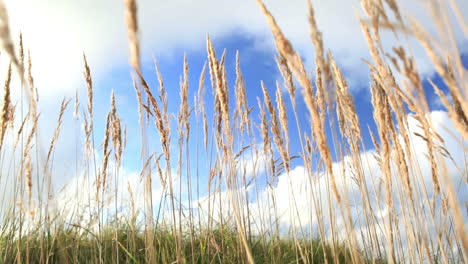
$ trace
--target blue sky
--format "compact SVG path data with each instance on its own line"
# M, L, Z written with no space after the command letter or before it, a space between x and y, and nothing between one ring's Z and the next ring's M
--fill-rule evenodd
M251 116L255 123L259 123L259 117L257 97L263 100L260 81L264 81L273 99L276 87L275 81L279 81L282 85L283 81L277 69L274 59L276 52L272 50L261 50L255 47L255 37L237 32L226 36L213 38L218 58L226 48L226 64L230 89L231 110L234 106L235 58L236 51L240 51L241 69L245 79L248 103L254 109ZM129 85L131 79L130 74L130 69L126 64L112 70L96 83L96 101L101 102L96 104L97 115L95 120L98 124L97 129L97 143L101 142L103 133L102 127L106 112L109 108L109 95L113 89L116 94L119 113L128 129L127 148L123 167L131 171L139 171L142 165L139 154L141 141L137 113L137 104L134 90ZM199 78L203 65L207 61L205 48L186 51L182 48L177 48L171 55L161 54L155 54L169 97L169 112L173 114L172 119L173 164L175 167L178 150L176 146L177 138L176 128L177 124L175 117L179 109L180 102L179 93L179 82L182 75L184 52L187 56L189 64L189 104L193 107L193 96L197 94ZM367 150L374 149L367 126L377 134L372 115L373 108L370 101L369 78L363 78L357 82L352 83L351 89L359 118L363 135L363 142ZM309 114L302 98L301 87L298 87L297 103L300 126L310 134ZM297 131L292 110L288 111L292 155L299 155L301 148L297 135ZM154 66L152 60L144 59L143 73L155 94L159 85L156 78ZM212 121L213 100L208 68L205 80L205 103L209 120ZM150 149L159 155L163 152L159 146L159 135L151 121L149 132ZM431 110L443 110L428 81L423 81ZM191 153L195 153L196 145L195 138L198 134L201 146L202 138L202 130L197 130L194 113L192 113ZM429 78L446 91L445 87L440 77L435 73L424 74L422 78ZM206 169L203 165L207 157L200 150L201 175L206 175ZM289 96L285 90L283 94L289 110L291 109ZM302 165L302 161L298 159L293 162L293 167ZM467 56L462 55L462 60L466 67L468 63ZM195 157L191 156L191 167L195 168ZM202 176L201 185L205 186L206 178ZM330 128L326 135L331 143ZM363 64L362 71L367 72L367 66ZM344 69L344 73L349 76L350 72ZM336 162L339 160L334 153ZM257 133L259 142L261 136ZM258 132L257 126L254 131Z
M230 99L232 110L234 105L235 60L236 51L239 51L241 62L241 68L245 81L249 106L255 107L251 115L255 123L259 123L259 117L257 97L263 100L263 94L261 89L260 82L264 82L273 100L276 88L276 80L283 86L283 81L278 71L274 58L276 51L263 51L255 48L254 37L237 32L224 37L213 39L218 58L226 48L226 64L230 89ZM96 100L103 103L96 104L96 108L101 117L96 117L95 123L104 120L103 114L110 108L108 97L113 89L117 97L119 113L127 126L129 136L128 141L127 153L139 153L141 138L139 138L140 129L137 116L137 103L134 90L128 85L131 79L130 68L126 65L115 68L96 83L97 89ZM189 104L193 107L193 99L197 92L200 73L207 58L205 49L199 49L185 52L183 48L178 48L178 56L173 54L168 56L164 54L155 55L169 95L169 112L176 115L180 107L179 88L179 82L182 75L184 54L186 54L189 64ZM376 133L372 114L373 108L370 101L369 79L365 78L350 87L353 95L357 113L360 120L365 148L369 150L374 148L369 135L368 126ZM297 136L297 130L288 93L283 87L283 95L289 110L289 127L291 136L291 152L295 155L299 153L301 149ZM155 94L159 85L157 81L153 62L144 59L143 73ZM308 111L302 99L300 87L298 87L297 102L300 126L307 129L310 125ZM207 67L205 85L205 103L210 123L212 120L213 99L208 67ZM432 110L444 110L427 79L422 82ZM126 162L126 166L133 170L139 169L139 155L128 155ZM438 73L432 73L424 76L433 81L446 92L446 88ZM156 145L152 149L160 153L158 134L151 123L151 138L156 138L152 143ZM468 66L468 56L462 54L462 62ZM177 120L172 116L173 131L176 131ZM177 141L177 134L173 133L173 142ZM193 112L191 120L195 122L195 116ZM196 136L195 127L191 137ZM362 71L367 73L368 69L363 67ZM98 130L98 134L102 136L103 132ZM331 137L330 130L326 136ZM258 132L258 128L254 129Z

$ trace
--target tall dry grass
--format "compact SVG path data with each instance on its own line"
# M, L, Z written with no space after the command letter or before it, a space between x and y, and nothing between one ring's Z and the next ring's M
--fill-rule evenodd
M428 6L441 39L431 39L425 29L409 16L403 16L396 1L362 0L361 4L366 16L358 18L372 61L368 61L373 122L367 124L374 150L369 150L354 97L339 63L324 42L315 14L321 12L307 0L308 24L315 57L314 73L310 75L301 57L281 29L265 3L256 0L272 32L278 54L275 59L282 78L272 88L261 82L255 87L247 87L242 70L240 52L236 52L234 88L228 83L227 52L217 55L215 44L208 35L206 40L207 60L200 73L189 66L188 57L184 56L179 92L180 104L176 114L169 111L169 98L176 95L174 91L167 90L157 62L153 57L155 75L143 75L140 49L137 0L124 0L129 46L129 55L141 134L139 186L124 181L126 153L127 129L114 93L110 95L110 107L104 122L97 121L94 106L96 100L92 67L83 54L84 80L87 98L83 108L77 90L74 105L76 182L54 192L53 183L61 175L53 168L60 140L64 122L69 116L70 99L63 99L47 150L41 148L39 132L49 128L41 126L39 93L32 73L32 59L20 35L18 51L14 48L5 5L0 0L0 39L9 61L3 92L0 117L0 181L3 194L0 215L0 262L5 263L404 263L460 263L468 261L468 236L466 230L466 199L460 196L467 187L466 164L455 164L430 113L429 92L407 45L409 38L417 39L443 81L443 87L428 80L446 110L456 130L449 131L459 143L465 156L468 137L468 104L466 98L468 78L447 17L449 9L453 11L466 37L467 27L455 0L439 4L442 16L435 15L436 1L429 1ZM388 29L403 40L390 50L384 49L380 34ZM16 77L22 85L20 103L12 101L13 81ZM263 98L256 98L258 105L249 105L251 89L262 90ZM205 98L208 85L212 90L213 108L209 109ZM308 115L298 113L298 100L304 100ZM200 75L198 84L189 83L190 74ZM162 192L155 193L154 185L161 185ZM300 151L294 153L292 145L299 145ZM96 135L97 128L102 127L103 135ZM450 166L458 166L454 176ZM77 128L83 124L83 134Z

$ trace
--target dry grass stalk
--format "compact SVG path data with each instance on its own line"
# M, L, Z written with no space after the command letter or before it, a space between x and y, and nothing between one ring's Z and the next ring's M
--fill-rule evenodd
M390 22L390 21L383 3L381 0L361 0L361 7L365 12L371 19L370 23L372 27L376 40L376 42L380 44L380 39L379 24L386 24L393 32L397 32L395 30L394 24ZM391 8L394 13L395 10ZM394 2L390 4L395 4Z
M167 113L163 113L158 103L152 93L149 86L141 74L137 73L139 77L141 85L146 93L147 98L149 98L151 104L153 109L153 113L155 114L155 125L160 135L160 139L163 150L166 160L170 159L170 130L169 132L170 127L168 121ZM164 91L164 85L161 78L160 81L160 91ZM165 107L165 104L163 100L163 107Z
M359 153L360 151L359 142L362 138L358 115L357 115L353 99L349 91L347 83L342 74L330 52L328 55L334 77L336 83L337 91L337 107L338 117L340 128L347 139L353 153Z
M19 61L21 64L24 69L24 52L23 39L22 34L20 31L19 40Z
M416 64L413 58L407 56L405 51L402 47L398 49L393 49L399 58L403 62L403 66L401 69L401 73L406 76L411 86L404 84L403 87L405 91L408 96L414 103L416 107L415 112L420 113L429 113L429 107L427 103L427 99L425 93L420 77L418 70L416 68Z
M464 18L460 8L455 0L449 0L449 3L451 7L451 9L454 13L456 17L458 22L464 33L465 37L468 37L468 25L466 22L466 18Z
M452 98L453 103L453 107L458 117L465 126L468 126L468 120L467 113L464 112L462 104L460 101L460 99L456 96L452 90L449 90L450 93ZM455 79L454 72L453 68L448 60L447 61L447 68L448 74L450 77L450 79ZM459 90L463 90L463 88L460 84Z
M388 100L385 92L378 82L374 81L372 87L372 104L374 107L374 119L378 129L378 133L380 140L380 166L384 176L385 190L386 194L385 197L385 201L389 211L389 218L387 222L386 232L388 261L392 263L394 262L394 246L392 216L394 207L393 202L393 183L390 165L390 141L389 136L392 130L388 127L393 124L390 111L388 105Z
M187 137L189 133L190 129L189 117L190 117L188 102L188 75L189 69L188 64L187 57L185 54L184 59L184 73L183 80L180 81L180 95L181 103L178 116L179 126L182 130L180 131L183 133L183 137Z
M463 108L463 103L461 103L455 92L459 90L458 88L452 89L448 89L451 97L451 102L448 100L446 95L440 91L436 85L430 80L429 80L436 93L440 98L442 103L448 111L451 118L454 122L456 127L466 140L468 137L468 118L466 113ZM447 67L448 69L448 73L450 80L454 80L453 70L449 63Z
M410 105L409 109L415 109L413 101L407 97L402 98L403 93L396 83L393 75L391 71L386 67L384 73L387 77L387 81L391 82L386 84L379 72L372 71L372 77L376 85L378 84L380 88L384 90L388 104L392 107L393 112L396 117L399 130L398 134L392 122L389 127L392 132L391 137L396 148L396 153L397 167L409 197L412 197L412 190L408 166L407 158L411 156L412 154L407 126L407 114L402 102L406 102ZM400 140L397 136L401 136L405 147L404 152L402 148ZM380 152L378 143L374 142L377 151ZM375 137L371 139L375 142ZM389 87L394 89L396 90L389 89ZM408 159L410 163L412 161ZM370 135L373 137L373 134Z
M117 110L114 91L112 91L111 98L111 109L110 113L111 123L111 129L110 131L112 139L112 142L114 150L114 155L117 165L117 167L119 167L121 162L123 149L122 137L122 133L121 122L117 112Z
M35 88L34 80L32 74L32 61L31 56L29 50L28 51L28 61L27 70L28 76L27 76L29 92L30 106L31 108L32 106L32 110L31 110L33 115L37 115L37 109L38 95L35 96L35 90L37 93L37 88Z
M218 65L218 62L216 58L213 59L212 60L208 54L209 65L210 67L210 77L212 85L212 90L214 101L214 125L216 128L215 132L216 132L215 138L216 138L215 142L216 142L217 147L222 146L224 140L222 136L223 117L221 111L221 107L219 98L216 92L217 87L216 80L216 74L214 69L215 65Z
M206 151L208 148L208 124L207 115L205 109L204 99L205 95L205 88L204 84L205 80L206 64L206 62L205 62L199 78L199 86L197 94L197 103L196 101L197 108L197 115L202 115L203 121L204 141L204 145Z
M169 122L168 105L168 101L167 94L162 77L162 76L159 70L156 60L154 60L155 69L157 76L159 84L159 89L158 87L159 94L159 98L162 105L162 115L166 123L166 126L170 126Z
M62 125L63 117L64 113L70 102L71 101L64 98L61 103L60 110L56 126L50 143L48 152L46 158L45 164L44 167L44 171L48 170L48 165L50 161L52 153L59 137L61 125Z
M223 143L224 139L222 132L223 124L223 115L221 109L221 105L219 97L217 93L217 68L219 63L216 57L211 57L208 51L208 58L210 69L210 74L211 84L214 100L214 115L216 130L216 139L215 141L218 148L223 148L225 147ZM207 42L207 51L209 48Z
M288 172L290 171L288 151L286 149L282 134L280 129L280 125L278 119L277 114L267 90L263 82L261 82L261 85L264 97L264 101L271 118L271 129L273 136L273 140L283 160L286 171Z
M220 101L217 92L216 93L217 87L217 76L218 62L216 56L211 56L210 51L212 48L211 40L207 34L207 49L209 66L210 78L212 89L214 100L214 114L215 116L214 121L216 129L216 136L217 142L216 140L217 145L222 145L223 138L222 137L222 118Z
M174 194L173 181L171 173L170 138L170 128L169 117L167 113L167 97L162 78L155 60L155 66L158 79L160 85L159 90L159 97L162 103L162 111L148 84L138 70L136 73L140 82L152 107L154 115L155 115L154 122L160 136L160 140L166 162L166 176L169 183L169 188L171 199L170 198L172 212L173 224L176 225L175 207L174 202L175 197ZM177 240L176 246L177 260L181 261L181 245L174 227L172 228L173 235ZM151 202L151 196L147 196L151 190L149 186L151 180L149 172L146 176L147 181L145 185L147 190L146 192L148 202ZM149 252L154 252L154 247L151 243L148 248ZM152 242L152 235L147 238ZM153 209L149 208L148 214Z
M180 106L178 116L178 125L177 130L179 135L178 144L179 148L178 163L179 185L179 201L183 200L182 199L183 171L183 150L184 144L186 147L186 162L189 163L190 156L189 153L189 148L188 144L190 132L190 124L189 120L191 111L189 109L188 100L189 78L189 67L187 57L185 53L184 58L183 69L183 80L181 77L180 84ZM187 165L186 181L188 192L188 203L190 209L191 207L191 190L190 171ZM189 217L190 241L193 250L193 220L191 211L189 210ZM182 239L182 234L183 230L182 225L182 210L179 210L179 226L178 243L181 243Z
M227 142L227 146L223 144L225 151L230 151L229 145L230 147L232 143L232 136L230 126L230 117L228 97L228 93L226 83L226 78L223 78L224 71L223 63L218 63L215 51L210 38L208 35L207 39L207 43L208 57L210 61L210 72L214 72L215 87L216 97L219 104L219 113L223 123L224 123L224 131L226 135ZM219 122L217 126L220 126Z
M429 107L427 103L427 99L418 72L414 66L415 64L412 58L408 58L402 48L398 49L394 49L398 56L403 62L403 66L402 72L408 79L413 87L415 87L418 95L418 97L414 98L412 90L407 83L403 83L404 88L408 96L401 96L406 102L411 110L416 113L414 117L421 125L424 133L424 137L428 139L426 141L428 152L428 159L431 165L431 173L433 182L433 186L435 194L440 194L440 186L438 177L437 164L435 158L435 143L432 136L434 133L432 130L432 126L426 114L429 112ZM401 95L403 92L399 91Z
M212 59L210 54L209 51L211 43L211 41L208 34L207 33L206 39L207 37L207 45L208 61L209 65L210 79L211 83L212 91L215 91L216 87L216 80L215 65L217 62L216 58ZM218 66L216 65L216 66L217 68Z
M206 91L205 86L206 66L206 62L205 62L202 68L199 78L198 88L197 93L194 99L194 101L196 108L196 113L197 117L205 112L205 105L204 100Z
M26 141L24 149L24 153L27 153L32 147L32 141L37 131L37 127L39 116L40 115L36 115L32 120L32 125L31 130L26 139Z
M341 71L338 67L336 62L329 51L328 56L328 60L331 65L331 70L333 74L333 78L336 84L336 102L337 100L336 108L339 126L339 128L346 139L351 150L351 160L350 165L352 168L351 170L355 175L357 183L363 202L364 210L368 212L365 216L365 221L367 225L374 225L375 223L369 215L372 212L367 184L363 170L361 160L361 148L359 144L362 139L362 137L359 119L353 100L346 81ZM352 215L349 207L346 207L347 219L347 229L352 231ZM357 247L351 247L352 253L353 261L359 260L359 254L357 251ZM350 241L354 246L356 242L355 232L350 233ZM371 238L372 247L375 252L377 247L374 242ZM376 236L375 231L373 234L371 229L368 237ZM348 199L347 194L345 194L346 201Z
M271 142L270 136L268 130L268 123L266 118L266 114L262 103L261 103L259 98L257 98L259 109L261 123L260 124L260 130L261 136L263 140L263 154L266 158L265 159L270 163L268 167L271 168L271 174L272 180L271 178L272 182L276 174L276 168L274 159L274 155L272 147Z
M39 94L37 86L35 86L34 88L34 92L35 98L34 96L35 104L37 105L39 101Z
M435 92L439 97L442 103L447 110L449 114L449 117L454 121L454 125L462 135L466 140L468 137L468 124L463 120L464 115L462 115L462 110L460 104L459 104L455 102L452 97L452 102L448 99L446 95L430 80L429 81L430 83L434 89Z
M210 39L207 35L207 46L208 56L210 63L210 73L214 74L214 79L212 75L212 80L216 80L215 91L215 111L218 116L217 126L218 126L217 132L220 132L221 120L224 125L223 137L220 133L217 136L217 143L219 147L223 149L223 158L228 167L228 171L226 174L226 181L230 203L233 207L234 218L237 226L240 230L239 234L243 249L248 263L254 263L253 258L247 242L245 231L246 229L241 220L241 214L243 211L240 206L241 199L237 191L238 187L236 173L232 164L234 155L233 152L233 139L230 122L229 103L228 95L229 96L226 74L226 69L224 64L225 52L223 54L220 63L217 61L215 51ZM220 107L216 109L216 101L217 101ZM227 142L222 142L224 137Z
M176 247L177 255L177 259L180 260L180 251L181 243L180 238L176 233L175 224L176 226L175 205L175 199L172 174L171 173L171 169L170 142L171 138L170 131L170 120L168 112L168 99L162 76L159 70L156 59L153 58L156 73L159 84L159 99L162 105L162 110L158 105L156 100L151 93L149 87L141 75L139 75L142 85L153 107L153 111L155 114L155 124L160 136L160 140L165 158L166 168L165 174L166 182L169 182L169 193L171 198L170 200L172 212L173 229L173 235L177 240Z
M289 66L294 74L294 75L303 88L304 98L312 119L312 129L321 155L325 163L330 176L330 182L333 194L339 203L341 200L341 195L340 195L337 187L332 165L333 163L330 150L327 141L324 129L320 121L320 116L313 93L313 87L304 67L304 65L299 55L294 50L290 42L289 42L281 31L274 18L261 1L262 0L257 0L258 5L265 16L273 34L278 52L287 60Z
M103 160L101 170L99 174L99 177L96 184L97 192L98 194L101 189L104 192L106 186L107 176L108 163L110 154L109 144L111 135L111 115L112 114L108 113L106 119L106 125L104 137L103 148Z
M155 159L155 163L156 167L160 180L162 186L164 191L167 190L167 175L165 175L162 171L159 161L161 159L162 155L161 155L156 158Z
M73 115L75 120L79 120L79 102L78 89L76 89L75 92L74 110L74 114Z
M390 8L400 24L404 24L403 19L403 18L400 11L396 0L385 0L385 1L389 7Z
M316 96L317 105L319 106L320 110L320 119L323 127L325 126L326 112L326 104L325 106L326 101L325 96L329 97L328 96L328 93L326 93L324 85L323 76L321 69L316 64L316 71L315 69L316 77L315 83L317 87Z
M140 71L140 52L138 36L138 28L137 11L137 7L136 0L124 0L126 13L125 16L125 20L127 27L127 34L129 42L130 56L130 63L134 70L138 72Z
M30 211L31 216L33 215L32 202L32 190L33 186L32 173L32 168L31 163L30 152L33 146L32 143L34 136L37 132L37 123L39 116L40 115L36 115L32 121L32 125L31 130L27 137L26 142L26 143L23 150L24 150L21 160L22 167L24 170L24 174L28 196Z
M413 202L413 189L411 185L411 181L409 171L407 160L407 158L398 138L398 134L395 132L392 133L394 145L396 149L396 154L395 152L396 157L397 167L399 171L400 176L402 179L403 184L404 182L405 189L409 198L410 198L410 202Z
M226 99L228 110L229 111L230 110L229 105L229 94L228 90L229 90L227 75L226 60L226 55L227 51L228 50L224 49L221 57L219 65L220 66L219 68L221 75L221 79L222 87L225 93L226 93L227 101Z
M279 120L284 134L285 144L286 153L288 157L288 164L289 162L289 154L290 142L289 133L288 122L287 111L280 86L278 82L277 81L276 97L276 101L279 114Z
M86 137L88 137L88 129L89 125L88 118L83 110L83 129L85 133L85 146L87 156L90 152L89 150L92 148L89 140L86 140Z
M149 86L145 80L144 80L143 76L139 75L139 77L141 84L145 91L150 103L153 108L153 111L155 115L156 119L156 126L160 133L161 133L166 136L165 129L163 123L163 118L159 105L150 90ZM141 100L141 93L137 92L138 100ZM141 105L143 105L142 102Z
M92 78L89 66L86 57L87 56L83 54L84 70L84 75L87 86L87 99L88 97L87 105L87 109L89 116L92 121L93 117L93 85ZM91 122L89 130L92 130L93 126Z
M386 93L388 101L396 117L401 136L402 136L407 157L411 156L412 154L407 126L407 113L405 108L403 105L403 101L405 101L409 104L411 108L415 109L414 105L414 101L405 96L406 100L402 98L403 93L396 82L392 72L389 67L385 65L383 61L366 24L361 21L361 27L369 47L372 58L377 65L372 73L373 77L371 77L380 84L380 87L384 89ZM394 137L393 142L398 145L397 150L398 167L400 171L400 175L403 179L404 185L408 194L412 195L412 190L408 173L406 161L400 148L400 143L395 134ZM395 58L391 58L395 68L400 71L400 69ZM394 48L395 52L401 49ZM396 13L398 10L394 10Z
M31 216L33 211L32 204L32 187L33 189L32 173L31 158L29 154L28 152L25 158L24 167L25 173L26 185L29 203L29 206L31 214Z
M5 80L3 96L2 101L1 115L0 126L0 149L1 149L3 145L4 137L8 128L9 123L13 121L12 104L11 105L10 89L11 75L12 73L11 64L9 64L6 80Z
M140 126L144 126L144 116L143 109L144 109L148 112L150 112L150 110L147 106L145 109L143 102L142 101L142 97L140 89L139 89L135 80L134 78L133 80L133 86L136 94L138 106L138 113ZM143 160L144 158L145 153L145 149L143 146L140 151L140 156ZM141 132L142 134L142 141L145 137L143 128Z
M22 135L24 134L22 133L26 123L26 121L29 119L30 113L29 111L23 119L17 133L16 134L16 138L13 145L13 150L16 150L16 148L21 138L21 134Z
M132 224L136 219L135 202L134 196L134 192L132 190L131 186L129 182L127 182L127 190L129 194L131 212L131 216L132 222L131 220Z
M294 84L292 74L290 69L285 58L280 55L279 56L275 58L278 68L284 80L284 85L288 92L290 96L290 98L294 109L296 106L296 102L295 98L296 94L296 88Z
M326 83L331 82L330 63L326 60L324 52L322 32L319 31L316 21L315 16L315 12L312 4L310 0L308 0L307 4L309 12L308 18L309 22L309 30L311 37L312 42L315 48L316 79L317 93L318 105L320 106L321 112L325 112L325 103L329 105L331 104L330 92L326 90Z
M401 97L401 90L397 84L393 75L391 71L388 70L389 74L388 75L389 85L388 83L386 88L389 101L392 110L396 117L399 130L405 144L405 150L408 155L411 155L411 150L408 133L407 114L408 114L404 105L405 100ZM383 81L379 78L378 79L381 85L384 85Z
M93 131L93 84L90 69L87 62L86 56L83 53L84 71L84 75L87 87L87 109L89 117L89 122L87 122L86 121L84 131L85 129L85 143L87 154L90 155L93 150L93 145L95 144L91 142L91 139Z
M22 64L18 60L16 56L15 50L11 36L8 13L3 0L0 3L0 36L1 46L8 56L10 60L17 69L17 70L22 81L24 77L24 69Z
M250 110L248 106L244 79L240 67L240 61L239 50L236 53L236 81L235 86L236 104L236 108L235 115L238 115L239 119L239 123L241 132L244 133L246 128L249 133L251 129L249 114L250 114Z
M364 35L365 39L368 44L369 50L370 55L377 65L377 69L379 72L383 72L384 70L380 69L384 67L384 64L379 52L378 48L375 45L375 43L368 26L367 25L362 19L359 19L360 25L361 25L361 29Z
M369 195L364 177L363 176L362 167L359 158L361 151L359 143L361 141L362 137L359 120L352 97L345 79L330 51L328 54L328 59L336 86L336 110L339 124L339 128L346 139L351 149L352 161L350 165L356 177L360 191L360 194L364 202L366 210L370 210L370 204L368 203ZM356 235L353 229L353 218L349 207L345 207L342 211L346 211L346 220L345 224L350 236L350 240L353 245L357 244ZM360 257L356 247L352 245L351 250L353 262L358 261ZM366 217L367 224L372 224L370 218ZM345 191L345 200L349 201L348 195ZM343 165L343 170L346 168ZM342 175L345 175L344 170Z

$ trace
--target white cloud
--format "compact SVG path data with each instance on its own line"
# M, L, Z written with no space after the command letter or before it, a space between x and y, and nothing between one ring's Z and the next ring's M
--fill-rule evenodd
M93 170L91 169L88 176L85 170L70 180L56 195L52 201L53 207L51 211L59 213L57 215L68 222L77 224L80 223L84 226L93 227L97 222L98 216L104 216L104 221L112 221L116 214L117 208L117 217L124 219L124 221L129 221L134 211L137 221L142 221L146 210L146 205L145 188L146 180L140 173L132 172L125 168L120 167L117 174L115 163L111 161L108 168L105 193L100 190L98 198ZM163 188L155 175L153 175L151 189L153 208L157 211L163 192ZM98 214L99 210L101 210L102 214ZM103 204L98 204L98 201ZM98 171L101 165L99 165Z
M98 79L115 68L127 64L127 44L123 5L122 1L108 0L96 1L92 0L72 1L50 0L6 0L13 34L17 36L20 30L23 32L26 46L32 50L34 73L42 95L48 97L59 94L70 94L78 87L83 88L82 73L82 52L86 52L94 74ZM150 61L152 51L159 55L172 56L179 48L183 50L204 50L206 33L210 33L215 39L235 33L254 36L254 47L264 50L273 50L274 46L269 29L255 2L251 0L225 1L214 0L192 1L184 0L162 1L140 0L138 4L138 8L143 49L143 59ZM317 0L312 2L315 6L318 25L323 32L326 47L331 49L340 63L350 72L349 76L366 77L365 65L360 59L369 55L356 18L360 5L358 0L342 1L335 0L329 1ZM286 33L311 66L313 50L309 38L305 0L265 1ZM430 25L427 13L421 5L412 1L400 1L404 12L410 13L422 20L424 25ZM421 49L413 49L421 71L431 71L430 65L422 54ZM468 16L468 4L464 1L457 1L463 14ZM388 46L395 43L392 34L384 34L384 41ZM465 39L455 23L457 40L460 44ZM353 78L349 82L357 83Z

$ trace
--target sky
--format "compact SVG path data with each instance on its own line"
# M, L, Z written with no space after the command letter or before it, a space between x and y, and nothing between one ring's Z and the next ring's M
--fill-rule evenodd
M83 66L82 55L86 54L92 73L95 90L95 103L96 145L100 146L104 132L105 117L110 107L110 93L115 92L118 112L127 128L127 147L123 167L128 177L137 177L141 164L139 157L141 140L135 92L132 86L131 69L128 62L128 48L123 1L107 0L88 0L74 1L52 0L6 0L13 37L16 43L20 30L23 34L25 47L29 49L32 57L34 78L40 94L40 108L43 131L41 137L46 147L51 135L50 128L55 125L62 96L73 99L76 91L79 95L83 112L86 102L86 84L83 77ZM153 56L157 60L169 94L169 112L176 114L179 106L179 82L183 71L183 55L187 54L190 76L189 98L193 98L198 86L198 79L206 59L206 34L210 35L219 57L225 48L227 55L228 80L233 83L235 79L235 53L239 51L242 71L245 79L249 105L257 107L257 97L263 98L260 81L264 81L271 95L274 95L276 81L282 81L274 60L276 52L272 36L264 18L254 0L170 0L140 0L138 4L138 11L143 74L155 90L157 81L154 73ZM373 119L370 101L368 67L363 60L370 57L356 17L363 14L358 0L312 0L319 29L323 32L325 46L332 51L350 86L361 122L366 147L371 150L372 146L366 127ZM267 0L266 4L276 18L281 28L305 61L308 71L313 71L314 50L309 37L305 0ZM82 130L81 124L71 118L73 114L73 105L67 112L57 150L55 168L64 175L54 180L57 189L76 178L78 170L69 170L75 166L75 150L82 149L73 138L79 136ZM429 15L421 1L400 1L403 14L411 14L429 29L430 34L437 37ZM424 78L438 78L422 49L410 38L410 43L418 69ZM468 66L468 41L454 19L452 22L462 61ZM306 107L298 95L298 110L301 126L307 127L309 122ZM389 47L396 43L393 34L382 34L384 46ZM468 18L468 1L458 0L457 3L464 16ZM211 88L207 80L207 109L212 109ZM449 124L447 115L434 111L441 124ZM298 139L291 141L291 153L298 153L300 149ZM431 97L431 110L442 110L441 103ZM160 152L158 136L149 139L155 150ZM5 63L0 63L0 76L5 76ZM296 134L295 126L290 126L291 134ZM295 164L296 172L301 170L301 164ZM157 136L154 127L149 131ZM258 112L254 112L253 117L258 119ZM174 134L172 141L178 140ZM285 95L286 103L290 99Z

